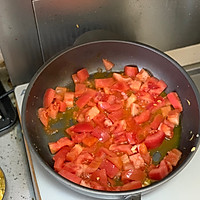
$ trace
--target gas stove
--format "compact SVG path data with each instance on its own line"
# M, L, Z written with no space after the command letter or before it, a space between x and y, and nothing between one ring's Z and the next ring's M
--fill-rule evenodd
M198 173L200 166L200 147L195 155L186 167L177 175L172 179L155 190L147 194L142 195L141 200L158 200L160 199L165 200L171 199L172 200L183 199L181 200L192 199L199 199L199 187L200 173ZM65 187L59 182L50 175L39 163L34 155L29 149L25 139L25 145L29 163L35 194L36 199L49 200L53 200L57 199L62 200L75 200L79 199L84 200L94 200L95 198L90 197L82 195L69 189ZM186 56L181 56L173 51L174 52L166 52L173 57L178 61L183 62L182 65L187 65L186 69L200 91L200 64L194 64L195 55L191 54L189 59L184 60ZM21 110L24 96L28 83L26 84L20 85L15 88L15 93L19 115L21 114ZM200 52L200 48L198 48L198 52ZM181 57L185 57L182 61ZM190 58L193 56L193 59Z

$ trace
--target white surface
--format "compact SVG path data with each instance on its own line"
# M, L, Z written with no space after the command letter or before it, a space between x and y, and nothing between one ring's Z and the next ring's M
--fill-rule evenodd
M195 155L188 165L175 177L152 192L142 196L141 200L180 200L178 199L185 200L189 200L187 199L195 200L199 199L199 189L200 171L199 173L200 165L200 150L199 148ZM35 157L31 153L37 181L39 187L40 193L42 200L94 200L94 198L90 198L79 194L70 190L65 187L51 176L37 161ZM21 108L23 95L27 84L19 86L14 90L19 108Z

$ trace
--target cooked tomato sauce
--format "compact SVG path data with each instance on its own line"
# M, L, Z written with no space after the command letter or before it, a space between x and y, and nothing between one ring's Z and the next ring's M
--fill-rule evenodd
M155 181L159 181L167 176L177 164L181 157L181 153L178 149L181 131L180 120L180 116L183 109L177 93L172 91L168 94L164 93L167 85L164 81L158 79L149 74L147 70L143 69L139 70L137 66L125 66L123 72L104 72L100 71L90 76L86 68L80 69L77 73L72 75L74 87L74 91L69 90L72 86L64 87L50 88L46 90L43 100L43 106L38 111L38 116L44 126L47 133L51 134L63 133L66 134L57 141L49 143L50 152L53 154L54 168L60 175L73 182L83 186L99 190L118 191L137 189L148 185ZM115 65L111 62L104 59L103 63L106 69L110 70Z

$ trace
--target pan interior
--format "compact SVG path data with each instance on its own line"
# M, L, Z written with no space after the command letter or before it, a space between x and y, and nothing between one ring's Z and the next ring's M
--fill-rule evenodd
M168 86L166 92L176 91L180 97L183 106L182 123L182 131L179 149L184 153L174 173L180 169L189 161L192 156L191 149L198 146L199 142L199 137L198 137L200 126L200 116L198 94L196 87L184 70L175 62L165 55L158 51L150 47L141 44L125 42L111 41L103 41L99 42L90 43L73 48L64 52L50 61L38 71L30 83L24 101L22 116L22 120L25 136L29 145L37 156L42 164L47 166L46 169L53 173L53 161L48 146L49 142L55 141L64 136L64 133L58 133L51 135L46 134L42 125L37 116L37 110L41 107L44 93L47 88L54 88L57 86L66 86L72 83L71 75L75 73L82 68L87 68L90 74L97 72L98 67L103 69L102 58L106 58L116 64L115 65L113 71L122 71L125 65L137 65L139 69L144 68L149 70L152 74L154 76L166 82Z

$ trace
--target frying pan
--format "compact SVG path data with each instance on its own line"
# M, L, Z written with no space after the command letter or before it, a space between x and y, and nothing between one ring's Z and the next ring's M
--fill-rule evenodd
M186 166L193 156L199 145L200 119L200 99L198 91L195 85L189 76L179 64L163 53L156 49L146 45L138 43L110 40L87 43L67 50L61 53L42 66L32 79L27 89L23 103L22 114L22 125L25 136L29 146L37 158L39 163L56 179L58 180L67 187L75 191L86 195L103 199L130 199L135 198L140 199L141 195L155 189L175 176ZM143 68L147 69L156 77L165 81L168 85L166 92L176 91L178 93L183 105L183 112L181 118L182 130L179 149L183 152L182 157L178 164L170 174L165 178L146 187L134 190L128 191L113 192L107 191L100 191L84 187L71 182L58 175L53 169L53 161L48 146L49 142L55 141L64 136L64 130L50 136L45 133L43 126L37 116L37 112L38 108L42 107L42 102L44 93L47 88L54 88L57 86L67 86L72 82L71 75L82 68L86 67L91 74L97 72L97 68L103 68L102 62L102 58L106 58L116 64L115 65L113 71L121 71L125 65L137 65L139 69Z

